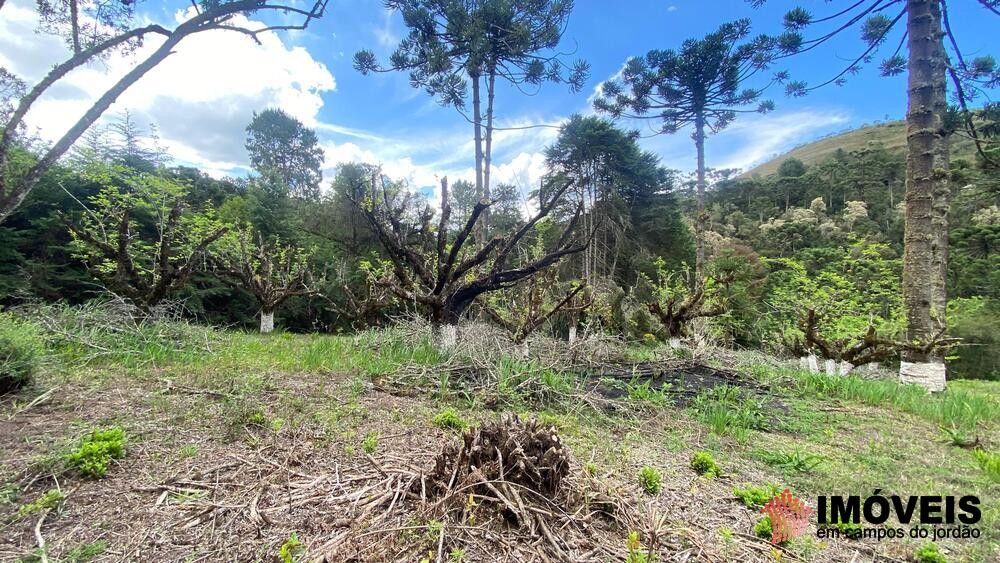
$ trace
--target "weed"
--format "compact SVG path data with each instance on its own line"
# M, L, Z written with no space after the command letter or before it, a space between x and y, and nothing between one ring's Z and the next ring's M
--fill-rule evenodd
M199 453L199 449L198 445L194 444L186 444L179 449L178 454L181 458L191 458L195 457Z
M16 484L12 483L8 483L0 487L0 506L10 505L17 501L20 491L20 487Z
M597 465L593 462L588 461L583 465L584 470L588 475L592 476L596 476L599 470Z
M373 455L376 451L378 447L378 433L373 431L366 434L362 442L362 447L365 453L369 455Z
M454 547L449 554L449 560L455 563L460 563L464 561L465 555L464 549L458 547Z
M765 430L769 428L768 416L763 402L741 388L727 385L721 385L698 394L689 406L697 418L709 426L715 434L734 437L743 443L748 439L750 430Z
M917 550L914 555L914 559L919 563L947 563L946 559L936 544L932 542L926 543Z
M86 477L100 478L106 475L110 460L124 458L126 438L123 429L118 427L104 429L96 429L82 439L79 446L67 455L66 461L69 467Z
M301 542L298 538L296 532L292 532L288 538L283 542L279 549L279 557L282 563L293 563L297 560L299 556L304 550Z
M653 389L649 380L639 383L635 380L625 384L625 390L630 401L641 403L650 403L657 406L664 406L669 404L669 399L664 389Z
M810 472L823 462L823 457L800 449L795 450L784 452L773 452L763 451L759 453L760 459L769 465L781 468L788 471L803 472Z
M452 408L447 408L436 414L432 419L432 423L437 426L444 429L448 428L463 431L469 427L469 423Z
M1000 454L986 451L980 448L976 448L971 453L983 471L992 481L1000 483Z
M706 451L698 451L693 454L690 464L691 468L698 474L710 479L721 475L721 470L720 468L710 453Z
M626 563L653 563L647 551L644 549L640 540L638 531L633 530L629 532L626 542L628 553L626 560Z
M85 543L78 545L64 554L61 560L64 563L86 563L103 554L107 548L107 542L104 540L98 540L93 542Z
M662 477L660 472L655 468L648 466L643 466L638 473L638 481L643 490L648 494L658 494L662 488Z
M16 518L19 520L38 513L55 509L64 501L66 497L64 493L57 489L50 489L33 502L24 504L19 507Z
M765 516L756 522L753 528L753 533L758 537L770 539L773 533L773 528L770 516Z
M718 530L721 539L723 543L728 545L733 543L735 538L735 533L733 529L729 527L723 527Z
M744 487L735 487L733 490L733 495L742 501L744 505L749 508L762 507L770 500L781 492L779 485L772 483L767 483L761 486L749 484Z

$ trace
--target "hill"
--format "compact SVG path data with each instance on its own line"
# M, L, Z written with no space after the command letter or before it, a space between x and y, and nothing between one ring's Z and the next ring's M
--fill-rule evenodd
M746 177L758 176L765 177L776 173L781 163L790 158L795 158L810 166L820 163L830 157L839 148L848 152L860 149L873 144L879 144L892 151L904 152L906 140L905 121L899 120L863 127L826 137L797 147L786 153L773 158L743 173ZM974 144L966 137L957 135L952 137L951 148L953 158L972 158L975 153Z

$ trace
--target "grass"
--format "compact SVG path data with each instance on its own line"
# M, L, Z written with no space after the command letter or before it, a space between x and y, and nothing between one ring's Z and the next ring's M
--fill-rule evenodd
M763 401L738 387L723 385L702 392L694 399L689 407L696 417L707 425L715 433L721 436L729 436L741 443L747 443L751 430L765 430L770 427L769 416Z

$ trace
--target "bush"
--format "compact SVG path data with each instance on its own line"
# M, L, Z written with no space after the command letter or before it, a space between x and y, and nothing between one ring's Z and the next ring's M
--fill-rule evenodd
M649 494L656 494L660 492L662 488L662 476L658 470L649 466L645 466L640 469L638 476L638 480L640 485L645 492Z
M37 370L41 354L41 339L38 331L34 325L20 320L13 316L5 313L0 313L0 394L15 391L30 383Z
M124 458L125 452L125 433L119 426L107 429L96 429L82 439L80 445L67 456L67 463L70 468L74 469L82 475L94 478L100 478L106 475L111 460Z
M781 492L780 487L773 483L767 483L762 486L748 485L745 487L734 487L733 492L734 496L742 501L748 508L762 507L770 500Z
M947 563L946 559L936 544L932 542L929 542L925 544L915 552L914 557L918 563Z
M469 427L469 423L452 408L447 408L442 411L433 417L432 420L433 424L441 428L449 428L457 430L464 430Z
M699 474L707 478L713 478L721 475L721 470L710 453L705 451L698 451L693 454L690 464L693 470Z
M754 525L753 530L754 534L759 537L770 539L773 534L773 528L771 520L769 516L765 516Z

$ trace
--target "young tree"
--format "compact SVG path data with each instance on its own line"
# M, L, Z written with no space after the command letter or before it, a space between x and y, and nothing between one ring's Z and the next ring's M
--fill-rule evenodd
M324 158L316 133L280 109L267 109L259 113L255 112L252 120L246 129L247 135L246 146L250 159L251 166L260 174L273 174L283 182L291 195L306 199L315 200L319 198L322 178L321 168Z
M459 319L476 299L485 293L510 287L557 263L565 257L585 250L591 237L579 237L576 229L581 212L580 207L556 238L554 248L521 263L512 263L512 254L522 241L545 221L572 183L567 183L539 202L537 213L516 230L504 236L498 235L478 247L470 242L470 236L491 202L477 202L464 226L454 233L448 229L451 212L451 200L446 177L441 180L441 213L435 226L433 212L428 205L414 217L407 218L407 210L414 211L409 195L376 172L369 186L370 192L354 202L367 218L391 263L393 276L385 282L402 302L415 304L426 311L440 339L439 344L446 349L453 346Z
M546 81L567 82L573 91L579 91L588 75L589 67L585 61L577 61L571 67L562 61L563 54L555 51L560 41L573 5L572 0L485 0L474 2L458 0L388 0L386 6L401 13L409 32L390 57L388 65L383 66L371 50L362 50L355 54L354 65L362 73L397 71L408 71L411 84L424 89L429 95L438 97L442 105L452 106L473 124L477 201L493 201L490 182L494 125L494 107L497 79L508 82L519 89L524 85L538 86ZM471 83L472 117L464 113ZM488 207L481 222L484 230L489 231Z
M202 265L208 249L226 233L228 228L217 221L211 210L191 211L185 202L185 187L164 177L134 172L119 166L94 165L85 172L88 179L103 186L99 194L91 198L79 221L66 220L72 236L75 254L86 262L93 275L104 283L109 290L130 300L142 309L148 310L185 286L194 271Z
M192 16L171 30L157 24L137 26L134 10L135 2L119 0L93 3L75 0L56 2L38 2L38 11L42 22L41 31L63 37L72 50L70 56L55 67L31 88L11 88L10 84L16 84L7 73L0 77L0 92L12 93L18 99L12 111L4 113L0 129L0 224L9 217L43 176L125 91L170 55L185 37L211 30L231 30L245 34L256 41L259 34L278 29L304 29L315 19L323 15L327 0L317 0L306 8L258 0L208 1L197 3ZM114 52L134 50L144 41L157 36L164 38L162 43L105 91L80 118L76 120L62 136L27 166L18 165L13 160L25 117L36 101L75 69L105 59ZM297 23L268 26L257 29L236 26L231 22L234 16L261 12L278 12L302 18Z
M319 294L313 284L313 275L309 265L310 253L303 249L288 245L266 243L261 233L255 233L247 226L243 226L225 236L214 259L216 273L226 280L238 285L252 294L260 306L260 333L269 333L273 331L275 310L290 298L298 296L311 296Z
M939 349L926 344L939 340L946 327L948 222L950 201L947 102L947 81L951 79L960 106L965 112L967 133L975 140L980 153L984 155L976 128L968 110L968 101L986 88L1000 86L1000 72L993 57L982 56L967 61L949 24L946 2L940 0L876 0L872 2L858 2L830 16L818 18L800 7L786 13L784 20L787 31L781 38L786 50L795 53L808 51L849 29L859 26L866 49L838 74L818 86L810 87L803 81L791 81L787 87L789 94L798 95L831 83L841 84L847 74L857 72L862 64L869 62L902 23L900 39L891 55L881 61L880 70L885 77L907 72L907 151L902 291L907 320L906 340L915 344L904 351L900 367L900 381L919 384L933 391L943 390L946 382L946 368ZM804 40L800 31L809 26L836 21L834 29L810 40ZM995 1L978 0L989 13L1000 17ZM905 44L908 52L907 58L900 54ZM766 0L751 0L757 6Z
M661 121L658 133L672 134L688 126L692 126L697 158L697 209L695 218L696 252L695 285L699 289L704 283L706 257L704 235L706 219L705 202L706 177L705 142L708 132L716 133L732 122L739 113L753 112L766 113L774 108L772 101L760 99L768 84L761 88L744 88L744 84L760 72L766 69L778 52L776 40L762 35L745 42L750 34L750 21L745 19L725 24L703 38L686 40L679 50L652 50L643 57L628 60L619 80L609 80L603 84L601 94L594 102L595 109L616 117ZM771 82L784 80L784 73L778 73Z
M553 268L547 271L532 277L508 290L494 292L487 298L480 298L480 305L487 316L507 332L512 342L519 347L522 357L528 357L527 338L557 313L578 313L586 309L593 301L592 296L585 296L586 284L576 281L572 282L564 289L558 282Z

